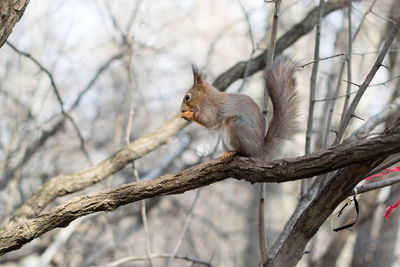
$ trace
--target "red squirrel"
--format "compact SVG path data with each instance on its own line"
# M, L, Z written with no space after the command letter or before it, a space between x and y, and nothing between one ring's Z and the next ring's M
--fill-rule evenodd
M221 92L209 85L203 76L198 70L196 66L192 65L194 80L194 84L186 93L182 102L181 109L181 118L198 123L209 129L218 130L221 132L223 148L226 152L222 157L224 161L231 161L235 154L262 159L270 158L274 152L284 140L288 139L294 134L296 127L298 115L298 98L295 89L295 83L294 73L296 68L296 64L285 57L278 57L271 65L266 72L265 80L269 95L273 105L273 115L267 133L264 116L258 105L248 96L241 94L234 94Z

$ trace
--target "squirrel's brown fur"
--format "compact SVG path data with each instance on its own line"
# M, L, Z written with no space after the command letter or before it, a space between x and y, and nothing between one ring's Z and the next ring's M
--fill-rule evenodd
M280 57L274 61L272 65L266 70L266 84L273 106L273 116L267 134L265 134L266 129L264 117L259 107L250 97L240 94L231 94L218 91L207 83L202 75L195 66L192 66L194 78L194 84L186 93L181 106L181 117L187 120L194 121L210 129L220 130L222 135L223 145L227 152L224 156L224 159L231 159L234 154L239 154L247 156L265 159L266 157L270 157L283 141L289 138L293 135L295 130L298 111L298 102L295 90L295 84L294 73L296 65L285 57Z

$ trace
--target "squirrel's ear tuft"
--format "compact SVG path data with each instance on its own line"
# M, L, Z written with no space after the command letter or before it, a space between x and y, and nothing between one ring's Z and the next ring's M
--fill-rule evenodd
M192 68L194 80L194 84L197 85L203 85L201 84L205 83L205 79L202 74L203 73L200 73L197 66L193 64L192 63Z

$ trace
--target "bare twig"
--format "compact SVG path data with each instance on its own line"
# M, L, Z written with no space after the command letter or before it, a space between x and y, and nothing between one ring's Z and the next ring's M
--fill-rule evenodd
M54 93L56 96L58 103L59 101L60 108L62 113L65 113L63 100L62 99L59 91L54 80L52 73L46 68L36 59L30 54L22 51L17 48L11 43L8 41L6 41L6 44L13 50L18 54L23 56L31 60L41 71L45 72L49 79Z
M339 126L339 128L334 144L338 144L341 140L344 134L344 132L348 125L351 119L360 100L375 74L381 65L384 58L399 30L400 26L400 19L393 27L384 44L375 62L367 76L361 85L359 89L344 117L344 118Z
M345 55L345 53L340 53L338 54L322 58L314 59L314 60L307 63L299 66L299 68L303 68L311 64L315 64L314 63L329 59Z
M371 117L360 127L355 131L353 133L347 140L346 138L346 142L358 139L362 139L366 137L370 131L376 127L378 125L385 122L390 116L392 116L400 111L400 98L398 98L389 105L385 107L385 109Z
M345 95L341 95L336 97L329 98L319 99L314 100L315 103L319 102L330 101L335 100L346 97L347 95L346 93ZM350 92L350 95L355 94L358 92L356 91L352 91L354 92Z
M104 71L108 69L111 64L116 60L120 59L124 56L123 55L122 53L118 53L108 59L96 72L94 76L90 79L88 83L80 92L78 96L75 100L71 106L68 111L68 113L70 112L78 106L82 98L93 86Z
M306 133L305 148L305 154L311 153L311 142L313 130L313 126L315 99L315 95L319 62L318 60L319 58L320 41L321 31L321 20L324 7L324 0L320 0L319 5L318 17L317 17L315 38L314 55L314 61L317 61L313 65L312 71L310 79L310 84L309 107ZM308 181L304 180L301 183L301 190L300 194L305 195L308 190Z
M331 101L329 104L328 115L325 133L323 142L323 146L325 149L328 145L330 139L329 137L329 133L331 130L332 119L335 106L335 101ZM363 16L352 38L353 43L354 42L360 31L366 19L366 18L371 11L375 4L377 0L373 0L372 2ZM338 96L344 70L346 60L344 60L341 65L340 70L337 81L337 83L334 95L330 99L336 100ZM348 50L347 53L347 57L349 53L353 53L353 52Z
M381 19L386 21L387 22L391 22L389 23L395 24L396 21L390 18L377 13L378 12L376 12L372 10L371 9L371 13L375 15L377 17Z
M351 53L353 45L352 32L352 15L351 17L352 9L352 4L350 1L348 4L347 14L348 26L348 50L349 52L346 57L347 65L347 82L348 80L347 86L346 95L343 107L343 109L341 118L341 122L343 120L346 112L347 111L350 99L350 95L352 78L352 69L351 71L352 65L352 55Z
M277 0L273 3L275 3L273 17L271 31L271 35L270 44L268 48L267 57L266 62L267 60L267 66L269 66L268 63L272 63L273 60L275 56L275 50L277 38L278 20L278 16L280 9L281 4L281 0Z
M249 16L241 0L238 0L238 2L243 13L245 17L247 23L249 39L251 43L252 49L252 51L255 51L256 49L255 41L254 40L253 31L251 25Z
M258 218L258 240L261 258L263 265L268 259L268 251L266 242L265 231L264 199L265 189L265 185L262 183L258 185L259 189ZM281 4L281 0L275 1L271 31L270 36L270 40L267 53L266 60L266 71L269 66L271 66L274 59L276 43L278 23L278 16ZM264 89L263 108L263 112L266 122L268 122L267 111L268 113L268 103L269 95L267 85Z
M259 185L258 183L258 198L259 196L258 205L258 240L260 252L262 263L266 262L268 259L268 253L266 241L265 230L265 221L264 208L265 196L264 198L265 192L265 187L264 183L260 183Z
M383 82L379 83L370 84L369 87L384 86L388 84L388 83L392 81L400 78L400 75L396 75L387 80Z
M256 46L254 39L253 32L251 25L249 16L241 0L238 0L239 4L244 15L247 23L248 29L248 33L249 39L251 43L252 49L248 62L246 65L243 76L242 82L238 89L238 92L240 92L244 87L246 83L248 75L249 63L253 58L256 51L258 47L258 43Z
M173 259L177 257L177 253L184 239L185 234L188 228L191 221L192 216L199 197L200 191L201 190L197 190L193 201L190 208L189 213L187 216L185 224L177 243L168 261L168 267L172 266Z
M129 31L128 31L124 39L126 43L125 44L127 48L128 52L127 51L128 60L126 68L127 72L128 82L128 86L130 105L128 117L128 121L126 129L126 134L125 138L126 142L126 146L130 144L130 139L131 131L133 120L134 114L135 116L134 103L135 98L134 91L132 62L133 60L133 43L129 36ZM141 202L141 214L144 228L146 236L146 251L148 259L150 266L154 266L151 256L151 240L150 233L147 221L146 205L144 199ZM133 173L136 181L139 182L140 180L139 174L134 162L133 160L132 167ZM132 29L131 26L128 26L128 30ZM138 5L140 6L141 0ZM133 21L132 19L131 23L132 25Z
M98 265L92 267L114 267L133 261L143 261L147 260L147 256L145 257L135 256L132 256L123 258L120 259L115 261L108 264L102 265ZM195 264L211 267L214 266L210 263L202 260L192 258L187 256L183 256L175 255L174 259L178 259L190 262L194 265ZM155 259L170 258L171 254L162 253L158 253L160 254L152 254L150 258Z
M93 164L90 158L89 152L86 150L85 146L85 142L79 128L76 123L70 115L65 111L64 104L59 91L53 77L52 73L46 68L36 59L30 54L22 51L18 49L12 44L10 42L6 41L7 45L8 45L17 53L31 60L36 66L40 68L41 71L45 72L49 79L54 93L55 94L60 107L61 113L70 121L74 128L80 141L80 146L87 159L91 166Z

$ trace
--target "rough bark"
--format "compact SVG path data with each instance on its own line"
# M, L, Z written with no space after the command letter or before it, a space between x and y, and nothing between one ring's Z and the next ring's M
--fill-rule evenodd
M2 0L0 3L0 48L1 48L11 33L13 28L23 15L26 8L30 0Z
M15 222L5 225L0 232L0 255L20 247L24 244L57 227L64 227L77 218L99 211L112 211L123 205L144 199L164 195L177 194L205 186L231 177L237 179L245 180L252 183L259 182L287 182L310 177L351 165L338 173L337 178L331 180L320 193L302 212L294 227L298 231L289 235L272 260L281 262L285 255L291 255L291 265L277 265L281 266L290 266L301 257L303 248L316 231L320 225L342 199L350 194L353 188L366 172L375 166L377 162L389 155L400 151L400 126L390 133L386 133L378 137L341 145L322 151L293 159L283 159L270 162L261 162L250 158L238 157L228 164L219 159L206 162L180 172L170 174L151 180L127 184L111 190L87 195L73 199L64 204L42 213L35 218ZM113 162L107 160L93 172L83 171L74 175L82 176L82 180L88 180L90 175L99 175L104 172L108 173L131 160L130 154L122 150L111 157ZM292 242L297 244L297 250L287 245ZM65 179L64 182L68 182L67 178L60 176L60 180ZM26 210L31 215L32 211Z
M101 162L91 167L85 169L76 173L66 175L62 174L52 178L48 181L25 202L14 214L10 222L18 222L24 219L36 216L54 199L61 196L84 189L100 181L122 169L128 164L136 159L141 157L161 145L166 143L170 138L182 129L188 123L181 119L175 117L150 134L143 136Z
M300 200L295 212L289 220L280 236L272 248L270 258L264 266L295 266L302 256L305 248L308 242L315 234L321 225L337 206L342 201L351 194L356 184L361 181L370 170L374 168L387 157L382 154L362 163L356 163L340 170L336 173L334 177L327 182L322 189L311 188L309 192L314 192L313 196L305 196ZM386 132L392 132L392 133L400 131L400 118L398 118L394 126Z
M264 266L295 266L302 257L306 246L308 242L315 234L322 224L329 216L340 202L344 200L358 182L363 179L364 175L370 170L379 164L385 157L378 157L380 158L360 164L355 164L340 170L309 203L307 203L298 216L289 232L284 231L278 240L269 260Z

